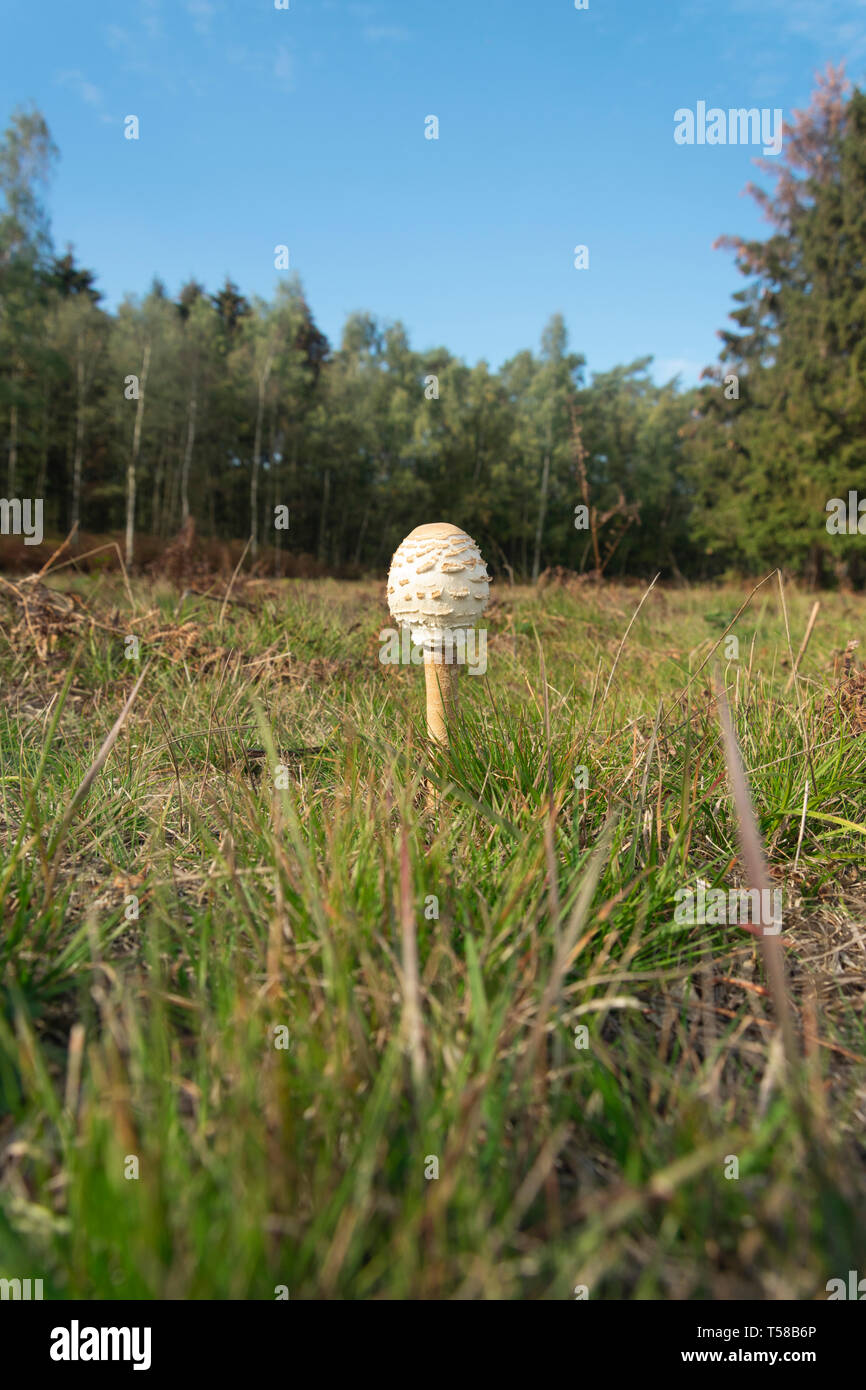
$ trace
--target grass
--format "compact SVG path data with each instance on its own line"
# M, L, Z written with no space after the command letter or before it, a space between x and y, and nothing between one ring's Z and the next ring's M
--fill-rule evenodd
M308 1298L572 1298L583 1285L591 1298L824 1298L827 1279L866 1269L866 999L866 749L862 677L842 653L864 629L863 597L827 595L796 680L785 690L813 600L771 579L756 590L725 638L747 588L652 589L629 630L644 590L616 585L537 591L496 586L485 678L463 675L450 752L426 745L421 671L380 665L378 633L388 624L381 584L238 581L228 604L150 584L66 572L0 592L0 1275L44 1278L46 1297L167 1299ZM678 889L742 883L737 812L729 791L711 671L719 661L773 882L784 890L783 946L797 1058L786 1065L757 940L737 925L678 923ZM102 764L98 753L142 670L140 690Z

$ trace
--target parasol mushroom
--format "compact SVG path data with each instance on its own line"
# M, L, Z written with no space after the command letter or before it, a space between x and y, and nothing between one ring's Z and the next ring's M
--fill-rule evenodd
M423 649L425 674L427 727L430 738L441 744L447 743L447 722L454 703L454 664L458 642L457 634L472 628L487 606L489 595L489 578L484 561L475 542L461 528L441 522L416 527L404 540L393 555L388 578L388 602L391 615L399 624L410 627L412 642Z

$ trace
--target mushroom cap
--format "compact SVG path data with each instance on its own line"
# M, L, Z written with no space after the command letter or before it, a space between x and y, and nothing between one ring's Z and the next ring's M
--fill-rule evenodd
M420 644L431 639L437 634L474 626L488 604L490 582L485 563L476 544L468 534L450 523L439 522L416 527L404 540L393 555L388 577L387 595L390 613L397 622L411 626L413 641Z

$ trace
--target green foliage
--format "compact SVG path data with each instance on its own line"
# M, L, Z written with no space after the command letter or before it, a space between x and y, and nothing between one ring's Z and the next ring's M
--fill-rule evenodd
M827 530L827 502L863 488L866 453L866 98L859 90L847 96L842 74L832 70L820 80L811 107L786 129L785 156L772 167L777 185L772 195L752 189L776 230L766 242L727 239L750 286L736 295L735 329L724 333L723 367L712 373L713 384L704 389L699 424L692 429L690 477L697 491L696 530L708 549L748 568L783 564L817 582L829 574L843 582L866 576L866 519L860 533L839 535ZM721 378L729 372L739 377L739 397L724 398Z
M297 276L281 279L271 301L247 300L230 278L214 295L192 280L173 302L157 279L144 299L127 298L111 316L98 308L93 274L77 265L72 253L52 257L38 192L49 168L50 139L40 117L16 118L3 145L14 236L0 302L15 350L0 377L0 420L8 426L10 492L43 496L48 533L64 534L77 520L85 531L107 532L123 526L168 539L192 516L201 535L250 538L253 559L260 546L313 556L324 568L380 569L420 514L456 518L485 546L494 565L534 576L547 565L587 568L595 562L573 520L582 495L573 457L573 419L581 419L597 514L622 494L638 513L645 481L654 479L649 529L635 526L609 569L653 567L661 535L671 556L683 540L670 494L681 484L679 426L687 416L686 398L653 386L644 372L636 394L632 369L585 385L583 356L569 352L562 315L554 314L543 329L539 353L522 352L494 373L484 361L470 368L442 347L423 354L413 349L401 323L382 323L367 312L348 316L339 347L333 351L314 321ZM289 508L289 535L274 529L275 507Z
M17 112L0 144L0 436L5 441L7 494L43 496L48 534L127 529L127 557L132 558L136 530L167 540L191 518L202 536L249 539L253 561L263 549L279 573L287 550L347 575L382 569L404 534L423 516L458 521L475 536L497 570L534 580L545 567L704 578L737 569L761 573L775 564L815 582L849 584L866 576L866 537L827 531L827 503L862 488L866 442L866 97L831 70L820 82L811 107L788 128L784 156L764 166L776 188L752 190L774 226L766 241L727 239L748 282L737 294L720 359L699 390L652 383L647 357L586 378L584 354L569 350L563 317L554 312L542 329L538 352L520 351L494 372L485 361L469 367L443 347L417 352L400 322L384 323L366 311L348 315L338 348L319 332L297 276L283 277L270 300L248 300L230 278L213 294L193 280L172 300L158 279L142 299L126 299L113 315L100 311L93 273L53 253L42 198L55 151L40 113ZM131 375L142 383L143 404L124 390ZM289 532L275 529L276 508L288 508ZM577 525L575 508L586 505L589 526Z

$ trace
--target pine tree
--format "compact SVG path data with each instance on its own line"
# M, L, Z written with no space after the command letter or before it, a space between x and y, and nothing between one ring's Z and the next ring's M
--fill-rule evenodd
M860 538L831 536L826 529L828 501L862 485L866 463L866 378L863 367L866 315L866 96L849 88L841 69L830 68L821 76L810 107L785 127L784 159L758 163L776 178L773 191L749 187L775 230L766 241L723 238L717 244L733 248L749 285L735 296L734 329L723 331L721 362L702 394L702 419L695 431L693 455L704 518L699 527L707 545L755 567L788 563L816 581L827 558L840 579L847 576L851 554L865 553Z

